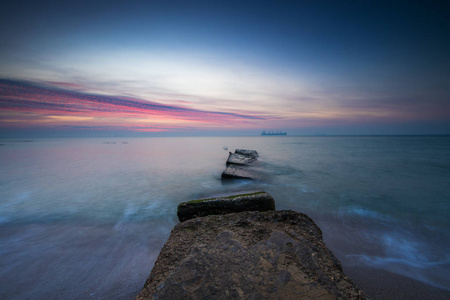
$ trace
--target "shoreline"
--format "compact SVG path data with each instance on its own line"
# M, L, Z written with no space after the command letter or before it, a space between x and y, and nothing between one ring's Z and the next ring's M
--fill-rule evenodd
M367 267L348 267L344 267L344 273L363 291L372 299L386 299L407 300L440 299L450 299L450 291L435 287L417 280L380 269Z

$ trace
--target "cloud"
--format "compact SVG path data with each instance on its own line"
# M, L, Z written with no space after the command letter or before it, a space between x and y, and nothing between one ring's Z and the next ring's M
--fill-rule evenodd
M11 118L18 113L37 115L50 124L57 122L57 126L70 125L74 123L86 122L87 128L93 124L100 126L110 126L106 124L100 125L105 122L114 122L115 129L121 123L124 128L128 128L141 130L151 126L130 126L137 120L147 123L176 123L180 126L187 126L195 123L214 126L222 124L233 123L237 125L253 121L264 120L269 117L255 114L249 112L243 113L201 110L179 105L169 105L145 100L126 97L101 95L71 91L63 88L79 86L64 82L51 83L54 87L33 82L6 80L2 79L0 83L0 111L11 113Z

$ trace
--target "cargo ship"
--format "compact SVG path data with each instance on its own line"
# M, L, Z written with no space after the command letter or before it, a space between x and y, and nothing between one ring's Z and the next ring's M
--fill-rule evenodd
M261 135L264 136L284 136L288 134L286 132L276 131L262 131Z

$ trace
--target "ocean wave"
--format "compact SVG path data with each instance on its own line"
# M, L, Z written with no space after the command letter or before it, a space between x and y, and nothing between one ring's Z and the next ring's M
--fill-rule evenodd
M6 202L6 201L0 204L0 210L13 206L20 204L31 199L32 193L31 191L25 191L27 192L22 192L18 193L12 201Z
M4 224L9 222L10 220L10 218L6 216L0 216L0 224Z
M398 264L407 265L407 266L421 269L425 269L437 266L441 266L450 265L450 259L446 259L441 261L435 261L431 262L425 261L416 261L405 258L387 257L374 256L366 255L347 255L347 257L354 257L358 258L366 263L372 266L377 266L381 267L386 266L392 267L392 264Z
M340 209L339 213L343 216L351 215L352 216L356 216L364 218L369 218L382 221L393 221L391 217L382 214L362 207L347 207Z
M358 263L372 267L379 268L398 274L418 280L433 286L445 289L450 290L450 256L445 254L440 255L430 251L425 243L414 238L414 236L409 237L404 233L396 232L389 233L373 233L371 237L377 245L382 247L383 253L378 255L360 254L349 254L345 257L352 259L356 259Z
M115 230L119 230L122 229L123 224L126 223L138 212L139 209L140 208L135 205L131 203L128 203L122 215L116 223L114 227Z
M449 258L437 261L416 261L406 258L373 256L367 255L348 255L346 257L357 258L361 264L371 267L379 268L394 273L417 280L432 286L450 291L450 260Z

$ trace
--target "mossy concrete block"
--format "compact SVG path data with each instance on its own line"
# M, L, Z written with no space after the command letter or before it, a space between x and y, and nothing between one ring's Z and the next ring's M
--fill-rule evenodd
M211 215L215 215L233 213L247 211L262 211L275 210L275 202L272 196L265 192L256 192L256 193L236 195L232 196L198 200L180 203L178 206L177 214L180 221L182 222L193 218Z

